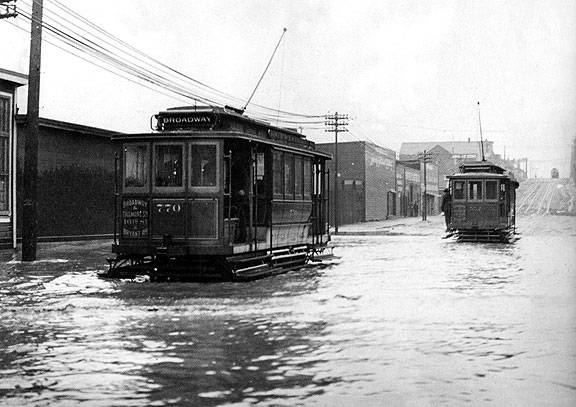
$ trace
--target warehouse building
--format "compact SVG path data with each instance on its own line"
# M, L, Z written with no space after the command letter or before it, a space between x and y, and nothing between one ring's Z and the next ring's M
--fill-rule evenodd
M326 164L330 171L331 213L331 223L334 224L335 212L339 214L338 224L347 224L364 221L381 220L397 216L396 175L395 171L396 163L396 153L392 150L364 141L344 142L338 144L338 169L337 184L334 183L335 152L333 143L316 144L317 148L333 155L333 159ZM334 199L334 185L338 186L338 200Z

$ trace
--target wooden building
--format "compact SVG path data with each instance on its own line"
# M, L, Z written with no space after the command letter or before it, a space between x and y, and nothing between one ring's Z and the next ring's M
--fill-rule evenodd
M17 130L14 118L16 110L16 92L17 88L27 84L27 76L19 73L0 68L0 248L16 248L16 229L14 226L17 218L16 209L16 164Z
M92 238L113 234L113 225L115 156L117 150L110 137L121 133L62 121L40 118L39 125L40 131L38 153L38 235L40 240L70 240L82 238ZM17 170L19 178L23 173L24 139L26 132L26 115L17 115L16 122L20 141L17 149L18 161ZM17 209L21 214L23 190L21 181L17 184ZM21 222L18 222L18 235L20 236Z
M420 212L420 202L421 186L420 182L421 178L420 173L420 166L419 162L415 160L403 161L396 161L396 181L398 201L397 203L398 211L398 216L407 217L411 217L418 216Z

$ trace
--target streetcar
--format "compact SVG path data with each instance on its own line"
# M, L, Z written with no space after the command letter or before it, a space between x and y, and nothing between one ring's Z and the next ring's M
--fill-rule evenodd
M182 280L250 280L300 267L310 260L316 260L328 255L330 238L328 220L329 183L326 162L331 156L316 149L314 143L296 130L279 127L245 116L241 110L229 107L186 107L166 109L151 118L152 133L128 134L113 137L122 147L117 159L117 174L114 242L112 248L115 257L109 259L109 268L102 277L118 278L149 274L151 281Z
M515 240L516 190L519 185L512 174L508 174L504 168L487 161L476 161L472 162L464 162L460 167L460 172L447 177L451 194L451 202L450 235L454 235L460 241L509 242Z

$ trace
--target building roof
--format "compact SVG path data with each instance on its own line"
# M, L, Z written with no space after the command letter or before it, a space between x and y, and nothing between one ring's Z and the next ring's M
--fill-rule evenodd
M12 71L6 69L0 68L0 80L2 80L14 83L18 86L28 85L28 76L24 74L18 72Z
M41 118L39 120L39 127L46 127L61 130L69 131L88 135L92 135L110 138L111 136L120 135L124 134L124 133L93 127L55 120L51 119ZM26 115L16 115L16 120L17 124L22 125L26 125Z
M340 146L349 145L353 145L362 146L367 149L370 149L374 151L379 154L391 156L396 157L396 152L389 148L384 147L369 141L359 140L357 141L339 141L338 144ZM333 149L334 145L333 141L326 143L316 143L316 147L323 148Z
M406 142L401 144L400 155L415 155L424 151L424 150L429 151L438 146L446 150L453 155L469 155L473 154L477 156L481 156L481 149L479 141L450 141L448 142ZM484 144L492 143L492 141L486 141L485 139Z
M412 159L408 160L397 160L396 163L398 166L402 166L418 170L419 172L420 168L420 161L417 159Z

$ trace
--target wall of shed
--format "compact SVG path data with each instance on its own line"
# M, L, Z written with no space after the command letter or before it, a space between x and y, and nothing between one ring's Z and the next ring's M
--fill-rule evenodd
M38 237L86 236L84 235L109 234L113 233L114 205L114 154L117 150L109 137L41 126L38 151ZM18 184L17 190L18 212L22 213L23 194L22 183L24 148L26 129L24 125L18 125ZM21 236L21 215L18 220L18 235Z

